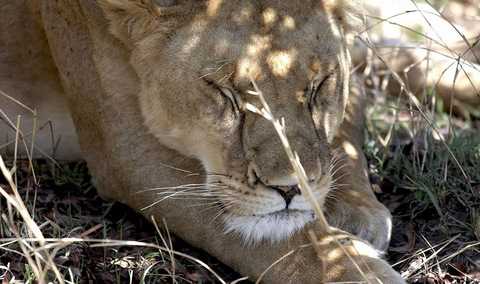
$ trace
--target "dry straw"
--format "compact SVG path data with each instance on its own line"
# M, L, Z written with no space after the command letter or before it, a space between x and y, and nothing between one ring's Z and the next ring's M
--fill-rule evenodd
M259 88L254 80L250 79L254 89L253 91L248 91L248 93L258 97L262 105L261 109L250 103L245 103L245 108L252 112L260 115L271 122L280 139L291 164L298 182L301 193L310 204L314 211L317 217L317 221L319 225L317 233L311 230L307 232L323 268L321 273L325 275L326 264L323 254L319 246L317 235L324 236L332 235L331 241L341 249L346 256L352 263L355 267L365 283L371 283L369 279L362 268L340 241L338 237L334 235L322 210L320 205L314 196L313 192L308 182L308 178L298 155L291 147L285 131L286 127L284 117L279 120L275 118L262 92ZM255 283L259 283L263 277L270 269L288 256L294 253L297 250L292 250L270 265L260 276ZM370 275L374 274L368 265L362 260L363 265L368 271ZM375 279L379 283L383 283L377 276ZM351 247L355 250L354 246ZM306 246L301 246L301 248Z
M220 283L224 284L228 283L207 264L200 260L187 254L174 250L170 234L167 229L167 236L163 236L156 222L152 219L164 246L149 243L133 241L102 239L91 239L86 237L92 232L98 229L98 225L82 233L76 238L47 238L42 231L42 227L37 224L32 216L35 212L30 212L19 192L16 177L18 153L20 147L24 146L29 163L29 170L33 177L35 183L37 183L32 161L32 154L34 150L37 124L36 119L37 115L36 110L32 109L0 90L0 95L10 100L33 114L34 120L30 148L27 144L26 137L21 130L21 116L17 117L15 124L0 107L0 114L4 120L15 132L15 140L6 144L15 144L15 150L11 169L6 164L4 159L0 154L0 171L8 184L0 186L0 195L6 202L7 208L6 212L1 212L1 217L8 229L14 237L8 237L0 236L0 250L19 255L25 259L34 275L34 280L40 284L49 283L51 271L58 283L73 283L73 275L69 275L72 280L66 280L68 275L63 275L54 260L57 254L62 250L75 243L85 243L92 247L137 246L157 249L161 255L167 254L172 265L171 277L174 282L177 277L175 273L175 256L185 259L194 263L208 271ZM14 281L16 276L11 273L9 266L1 264L0 270L4 272L0 274L0 280L10 274ZM142 273L143 283L148 273L152 268L153 264ZM8 247L15 244L19 245L20 251ZM46 154L45 156L58 166L57 162ZM247 278L241 278L235 281L239 282Z

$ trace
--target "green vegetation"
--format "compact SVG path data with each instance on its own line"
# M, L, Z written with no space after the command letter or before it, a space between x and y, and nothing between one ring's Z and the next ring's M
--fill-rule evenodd
M443 112L444 107L441 103L427 112L429 119L434 124L427 123L417 110L398 99L390 100L374 97L380 103L371 103L368 112L367 129L368 133L364 148L369 163L373 186L380 192L379 197L390 209L394 218L394 231L391 244L390 259L405 278L415 283L420 283L433 274L435 280L442 281L459 273L456 269L452 275L444 273L460 264L462 272L478 269L480 238L480 133L475 121L461 119ZM444 264L436 267L435 262ZM425 270L420 274L420 267ZM440 244L446 246L439 249Z

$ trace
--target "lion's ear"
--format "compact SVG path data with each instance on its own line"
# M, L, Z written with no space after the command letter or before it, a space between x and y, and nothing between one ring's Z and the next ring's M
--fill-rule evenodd
M128 46L132 45L143 38L155 28L157 24L151 6L151 1L137 0L98 0L99 5L102 9L106 17L109 21L110 30L112 34L122 41Z
M97 0L110 24L111 33L124 42L127 46L131 47L139 41L152 34L168 34L189 20L194 15L204 8L207 1L203 0Z

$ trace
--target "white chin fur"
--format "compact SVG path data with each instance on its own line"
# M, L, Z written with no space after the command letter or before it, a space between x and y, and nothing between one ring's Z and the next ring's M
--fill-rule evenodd
M289 238L296 232L303 228L306 224L316 219L313 211L283 211L266 215L256 216L237 216L227 215L224 217L225 229L225 233L236 233L240 235L246 244L255 244L264 241L268 241L272 243L281 241Z

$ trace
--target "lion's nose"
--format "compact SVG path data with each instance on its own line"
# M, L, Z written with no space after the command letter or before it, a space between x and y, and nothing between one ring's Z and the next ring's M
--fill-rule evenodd
M277 178L270 180L263 180L257 172L256 167L252 164L250 164L248 172L248 180L250 185L254 185L260 182L266 186L278 192L283 199L285 200L287 209L292 200L295 196L301 194L300 188L298 186L296 177L292 174L288 176L285 176L281 178Z
M300 187L299 189L298 185L294 185L292 186L280 186L274 187L276 186L270 186L270 187L279 193L285 201L286 203L286 208L288 208L293 198L297 195L301 194Z

